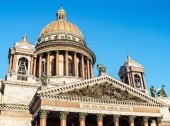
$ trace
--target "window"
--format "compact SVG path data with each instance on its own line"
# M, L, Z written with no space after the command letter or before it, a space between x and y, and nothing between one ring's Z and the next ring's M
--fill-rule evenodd
M140 76L136 74L135 73L134 78L136 87L141 87L141 83Z
M18 66L18 73L17 71L18 74L17 79L20 80L25 80L26 81L27 80L27 76L26 76L28 73L28 60L25 58L23 57L19 59Z
M78 77L81 77L81 73L82 71L81 66L81 62L78 62Z

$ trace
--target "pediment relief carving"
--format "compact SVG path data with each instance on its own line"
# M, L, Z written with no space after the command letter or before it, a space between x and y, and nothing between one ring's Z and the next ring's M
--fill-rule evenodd
M114 85L106 82L101 84L96 83L95 85L91 86L87 85L85 88L77 89L76 88L73 90L65 93L61 93L58 95L61 95L76 96L83 97L94 98L106 100L114 100L123 101L123 100L127 101L144 102L144 103L148 102L138 97L131 94L125 89L124 90L119 88L114 87Z

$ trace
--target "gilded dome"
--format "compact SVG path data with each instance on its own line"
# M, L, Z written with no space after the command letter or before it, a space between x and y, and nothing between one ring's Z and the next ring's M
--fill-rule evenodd
M44 34L52 32L57 31L67 32L75 34L79 36L83 36L81 32L78 28L78 27L71 23L65 20L61 19L59 20L57 20L51 23L46 26L45 27L41 32L41 35L45 35Z
M62 7L58 10L57 15L57 20L52 22L45 26L43 30L42 30L40 35L44 35L48 33L55 32L64 32L68 33L66 32L73 34L83 37L82 33L81 32L78 27L66 20L66 13L63 9Z

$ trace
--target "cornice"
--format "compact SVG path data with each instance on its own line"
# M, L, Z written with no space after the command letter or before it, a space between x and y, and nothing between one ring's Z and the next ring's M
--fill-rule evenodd
M27 105L23 105L9 104L0 104L0 109L1 111L8 110L21 111L29 111L29 107Z
M3 81L3 84L6 85L11 86L22 87L33 88L37 88L41 86L41 84L40 83L36 83L34 84L30 82L19 82L15 81L17 82L13 81Z

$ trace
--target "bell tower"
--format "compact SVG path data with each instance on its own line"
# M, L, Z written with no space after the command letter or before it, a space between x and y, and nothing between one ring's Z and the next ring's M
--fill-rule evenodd
M132 87L136 88L141 91L147 93L147 91L145 79L144 74L145 76L144 71L144 67L140 64L135 61L134 61L128 54L127 59L124 64L125 65L121 66L118 74L122 82L126 83L127 84Z
M33 69L35 65L35 61L34 50L35 52L34 46L29 43L27 39L27 38L26 34L20 42L15 42L14 47L9 49L8 60L9 58L9 64L8 73L6 77L6 80L15 81L24 81L35 82L35 78L36 79L34 75L35 72L33 71L36 69Z

